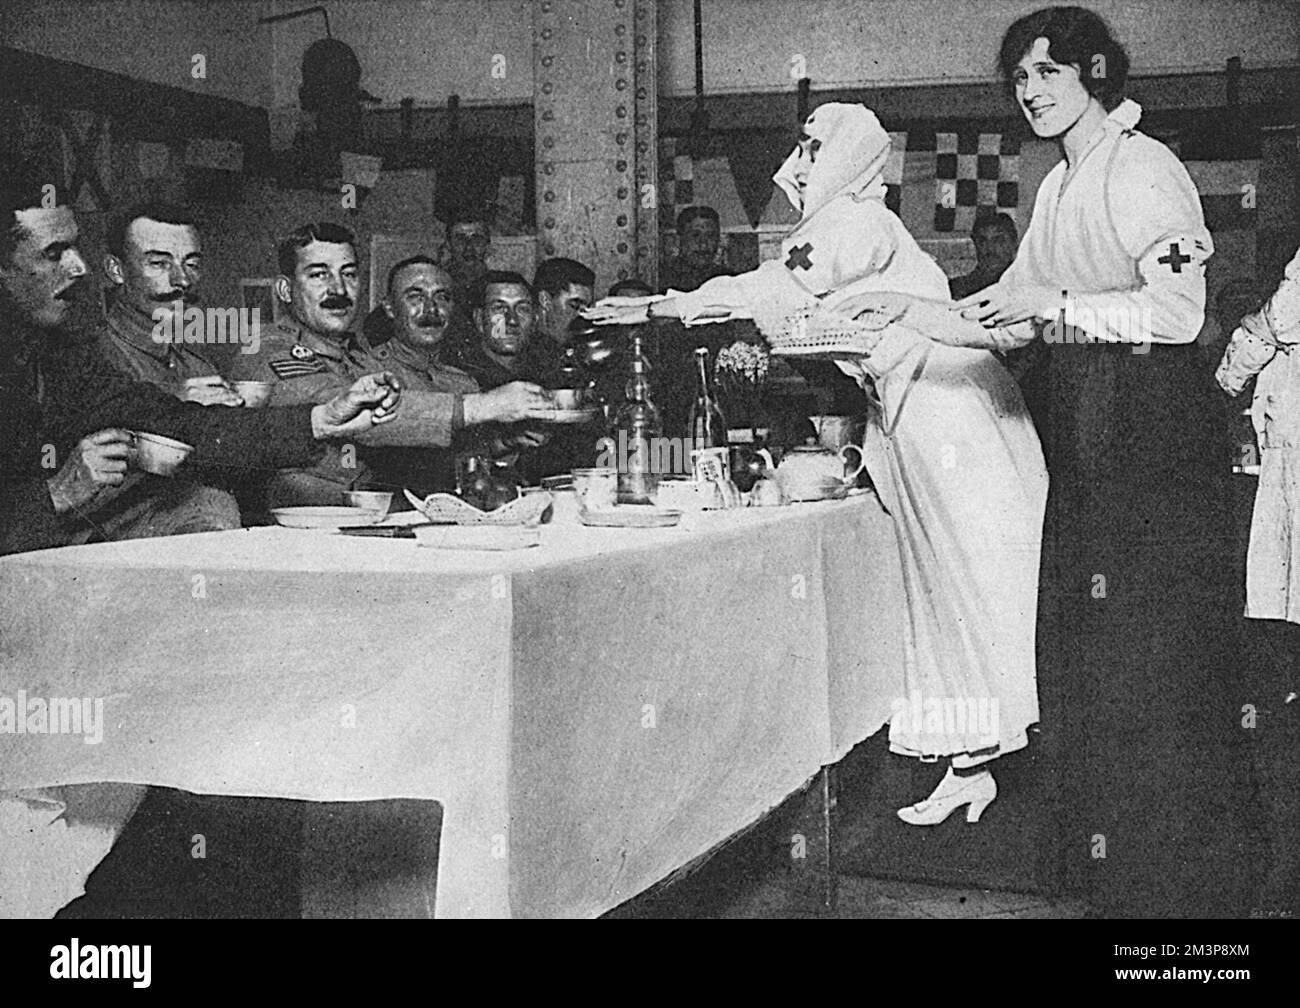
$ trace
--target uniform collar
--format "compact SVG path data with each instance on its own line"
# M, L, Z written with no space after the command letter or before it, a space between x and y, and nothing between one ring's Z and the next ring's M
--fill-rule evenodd
M1142 107L1136 102L1131 99L1124 99L1107 117L1106 124L1111 124L1124 131L1133 130L1142 116Z
M331 339L318 334L302 325L292 318L288 318L280 323L294 338L296 342L311 351L314 355L342 363L348 358L355 347L355 337L349 333L340 341Z
M144 353L160 361L165 361L171 352L172 344L154 341L153 336L155 321L119 298L114 300L107 316L107 325L112 334L135 349Z
M442 348L441 343L428 352L410 347L393 337L387 344L389 354L395 361L416 371L427 373L433 373L443 369L440 352Z

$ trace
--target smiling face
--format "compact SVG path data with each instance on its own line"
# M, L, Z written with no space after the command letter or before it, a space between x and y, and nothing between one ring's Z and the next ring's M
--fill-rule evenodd
M484 293L484 306L475 310L475 319L486 351L499 358L512 359L522 353L532 335L535 319L532 297L528 289L516 283L487 284Z
M1057 63L1048 55L1049 41L1040 36L1020 61L1013 75L1016 98L1036 135L1043 138L1055 138L1065 133L1081 119L1093 99L1081 81L1079 66Z
M351 245L330 242L314 241L297 250L296 268L293 277L279 276L276 282L276 296L288 306L294 319L313 332L326 337L340 338L347 333L354 321L359 290L359 273L355 251Z
M384 309L393 322L394 339L412 349L428 350L437 346L443 339L453 310L452 279L446 271L432 264L416 263L401 269L394 277Z
M78 282L87 272L87 266L76 247L78 230L72 210L66 206L50 209L28 209L17 212L14 217L23 235L16 243L10 262L0 265L0 289L17 310L22 321L39 328L55 328L65 320L70 306L69 301Z
M126 227L123 259L110 255L105 266L109 279L119 287L119 296L127 305L157 320L196 300L201 267L201 248L197 229L191 225L164 223L147 218L139 218Z

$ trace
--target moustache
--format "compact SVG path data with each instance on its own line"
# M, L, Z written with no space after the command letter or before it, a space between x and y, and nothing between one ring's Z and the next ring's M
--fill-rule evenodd
M184 290L178 289L166 293L150 295L150 299L155 302L161 304L167 304L179 301L187 305L198 303L198 297L197 293L190 290Z
M70 301L74 299L83 288L84 284L79 280L72 283L54 295L54 299L64 301Z
M354 303L351 298L344 296L339 296L335 297L327 297L320 302L321 307L327 309L344 309L351 308Z
M423 329L428 328L443 328L444 322L440 317L423 315L413 321L414 327Z

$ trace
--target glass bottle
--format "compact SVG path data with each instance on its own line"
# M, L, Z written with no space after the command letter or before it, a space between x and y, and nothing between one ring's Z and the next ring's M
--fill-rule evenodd
M708 349L702 346L695 349L696 379L696 392L689 416L689 431L692 449L696 450L705 448L722 447L727 444L727 425L717 398L712 391L708 373Z
M615 415L614 436L616 441L619 503L652 504L659 478L657 453L661 445L662 428L658 410L650 398L649 364L643 353L642 338L639 333L633 335L630 376L625 388L625 401Z

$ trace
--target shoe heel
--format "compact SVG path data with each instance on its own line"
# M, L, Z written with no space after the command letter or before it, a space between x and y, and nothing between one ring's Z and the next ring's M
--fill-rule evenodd
M977 823L983 812L992 802L994 798L990 797L982 800L973 801L968 805L966 813L966 821L969 823Z

